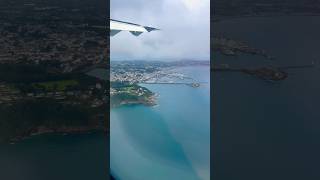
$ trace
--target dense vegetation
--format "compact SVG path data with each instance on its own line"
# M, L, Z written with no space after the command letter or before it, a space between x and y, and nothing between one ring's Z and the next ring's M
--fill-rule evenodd
M88 76L83 73L70 73L64 74L51 72L43 65L13 64L0 64L0 82L9 88L8 92L3 91L1 95L10 98L18 96L23 98L9 103L4 102L0 103L0 142L6 142L13 139L17 139L25 137L37 131L37 128L44 127L53 131L58 128L88 127L96 126L98 122L93 122L94 117L103 112L102 107L94 108L90 106L92 99L105 96L104 91L107 85L106 81L103 81L93 77ZM43 93L68 92L84 92L79 94L79 97L90 90L92 98L83 103L76 95L72 100L74 103L68 103L63 100L59 100L52 98L32 98L25 96L29 93L38 94ZM93 88L97 82L101 85L100 89ZM15 90L19 94L10 94Z
M151 91L144 87L140 86L137 84L131 84L127 82L111 82L110 87L117 91L117 93L111 96L110 99L111 105L112 107L116 107L123 104L150 104L150 99L153 94Z
M39 100L20 101L12 105L8 106L0 106L0 141L7 141L14 138L27 135L36 128L42 126L48 127L52 129L58 128L64 126L66 127L71 126L85 126L89 125L88 120L91 114L90 110L81 106L77 105L65 105L57 102L51 99L45 99Z

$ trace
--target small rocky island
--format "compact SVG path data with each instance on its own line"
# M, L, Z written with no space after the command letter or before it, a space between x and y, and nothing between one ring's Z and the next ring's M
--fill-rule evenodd
M253 76L263 80L272 81L280 81L284 80L288 78L288 74L285 70L294 69L311 68L315 66L314 61L310 64L302 65L292 65L282 66L270 65L270 60L267 65L266 62L261 61L261 65L253 67L253 66L247 63L240 65L230 65L226 62L222 62L214 64L211 70L217 72L239 72ZM223 36L215 36L213 39L213 51L224 56L240 56L246 54L254 55L258 55L264 57L268 60L272 59L273 61L275 58L269 55L265 50L251 47L246 43Z
M222 36L217 36L213 37L213 52L218 52L224 55L229 56L236 56L240 54L240 53L247 54L257 55L262 56L269 59L273 59L265 50L251 47L246 43Z
M243 72L247 74L252 75L264 80L276 81L280 81L286 79L288 77L288 73L283 71L279 69L274 68L262 67L263 68L251 69L242 69L242 73Z
M223 65L215 65L215 68L214 66L213 71L219 72L239 72L244 73L249 75L254 76L260 79L265 80L276 81L280 81L285 79L288 77L288 73L284 71L280 68L272 67L266 67L248 68L233 68L226 64L221 64Z

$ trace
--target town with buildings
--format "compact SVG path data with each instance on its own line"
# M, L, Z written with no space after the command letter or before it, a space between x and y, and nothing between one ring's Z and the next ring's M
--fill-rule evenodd
M108 118L105 109L108 108L109 84L107 80L87 75L86 73L98 67L108 67L108 46L105 19L105 8L101 7L106 3L85 1L80 2L71 0L67 1L53 1L49 2L38 0L31 0L27 2L20 0L0 1L0 105L0 142L20 140L32 134L38 134L50 132L60 132L64 133L93 130L103 130L108 131Z
M192 66L209 66L209 61L190 61L187 60L183 61L174 61L170 62L156 61L111 61L110 83L110 93L111 105L112 107L127 104L135 104L156 105L156 97L157 95L141 85L145 84L172 84L170 85L180 84L187 85L195 88L200 86L200 83L191 77L181 72L177 72L177 68Z

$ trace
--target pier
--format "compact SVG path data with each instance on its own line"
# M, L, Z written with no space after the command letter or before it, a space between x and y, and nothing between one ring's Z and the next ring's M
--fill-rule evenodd
M177 82L144 82L140 84L160 84L175 85L185 85L193 87L198 87L202 84L204 84L207 82L195 82L191 83Z

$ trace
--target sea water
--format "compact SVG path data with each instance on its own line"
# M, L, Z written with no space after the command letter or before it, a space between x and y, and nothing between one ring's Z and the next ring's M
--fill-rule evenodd
M320 149L320 85L319 81L320 73L319 63L320 59L319 43L320 17L304 16L283 17L264 17L229 19L214 24L214 34L222 34L229 38L245 42L252 47L265 50L270 55L276 58L272 60L253 55L225 56L213 54L213 61L217 64L222 63L244 68L251 67L302 65L311 65L313 60L318 65L314 68L294 69L287 70L288 78L279 82L271 82L262 80L255 77L237 72L213 72L213 82L212 86L214 95L212 105L214 107L212 131L214 144L212 153L213 179L231 180L236 179L256 180L285 179L306 179L313 180L320 179L320 174L318 170L320 159L319 153Z
M171 85L165 84L151 85L141 84L145 87L158 94L157 105L152 107L141 105L132 105L116 108L111 110L111 115L110 162L112 174L117 178L121 180L149 180L178 179L191 180L210 179L210 101L209 66L201 66L197 67L190 67L177 69L177 71L185 74L203 83L197 88L181 84L175 84Z

